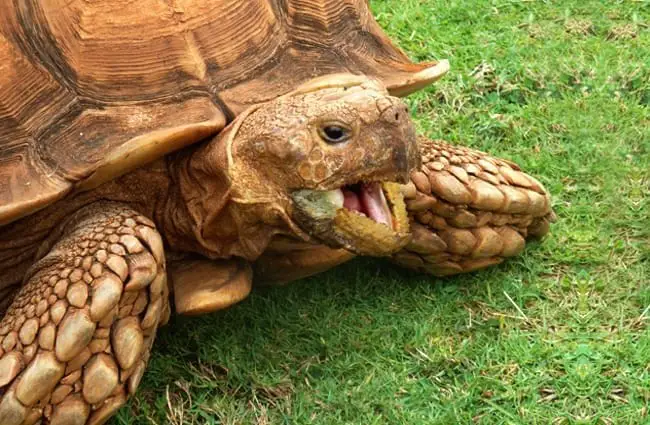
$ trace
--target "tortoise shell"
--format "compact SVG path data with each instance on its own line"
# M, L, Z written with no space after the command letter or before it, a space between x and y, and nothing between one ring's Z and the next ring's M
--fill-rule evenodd
M35 212L74 191L89 189L166 154L214 134L248 106L275 98L313 77L340 72L369 75L380 79L394 95L405 95L439 78L448 68L447 62L412 63L384 34L371 15L366 0L98 0L17 0L4 3L0 21L0 226Z

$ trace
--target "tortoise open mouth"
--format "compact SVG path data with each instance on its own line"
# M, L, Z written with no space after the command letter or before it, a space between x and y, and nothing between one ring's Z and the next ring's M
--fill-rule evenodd
M408 218L400 184L392 182L371 181L349 184L337 189L326 191L304 190L297 191L291 194L296 206L294 217L300 226L312 236L333 247L343 247L358 254L378 256L390 255L400 249L408 242L409 234Z
M349 211L354 211L361 215L369 218L376 223L384 224L392 229L394 227L392 212L380 183L378 182L370 183L359 183L351 185L347 185L339 189L330 191L330 196L334 204Z

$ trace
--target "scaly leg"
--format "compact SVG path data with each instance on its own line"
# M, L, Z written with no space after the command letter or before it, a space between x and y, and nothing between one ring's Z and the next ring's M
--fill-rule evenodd
M504 258L518 255L524 248L526 238L542 236L548 232L549 223L554 220L549 194L537 180L523 173L517 165L468 148L450 145L444 142L420 138L418 142L422 155L422 168L411 175L411 183L406 187L407 207L410 213L413 239L404 249L393 256L392 260L400 265L441 276L467 272L500 263Z
M75 425L104 423L135 391L145 369L157 327L169 317L168 292L162 241L152 222L126 206L113 203L97 203L80 210L61 229L61 236L37 263L29 271L18 294L0 322L0 425L13 425L41 423Z

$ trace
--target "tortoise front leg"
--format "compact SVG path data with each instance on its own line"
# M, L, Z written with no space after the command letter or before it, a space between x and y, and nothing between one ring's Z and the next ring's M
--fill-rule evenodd
M540 237L548 232L549 224L554 219L549 194L537 180L523 173L517 165L505 160L495 158L475 150L420 138L418 142L422 155L422 168L411 175L406 204L410 214L413 238L409 245L392 257L393 261L403 266L441 276L468 272L502 262L505 258L517 255L523 250L527 238Z
M113 203L97 203L82 209L67 221L58 240L29 271L18 294L0 322L0 425L13 425L41 423L82 425L104 423L135 392L145 368L158 325L167 320L169 312L164 253L161 239L152 222L126 206Z

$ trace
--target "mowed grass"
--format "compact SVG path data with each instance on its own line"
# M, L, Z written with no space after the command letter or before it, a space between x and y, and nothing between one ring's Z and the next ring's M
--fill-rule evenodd
M453 68L444 80L408 100L420 130L433 138L441 138L513 160L544 183L552 193L558 219L545 241L530 244L523 255L502 265L473 274L443 279L410 273L379 260L360 259L324 274L285 287L257 288L247 300L226 311L197 318L175 317L160 333L139 394L111 423L117 424L649 424L650 380L650 247L650 2L644 1L389 0L371 2L381 26L416 60L448 58Z

